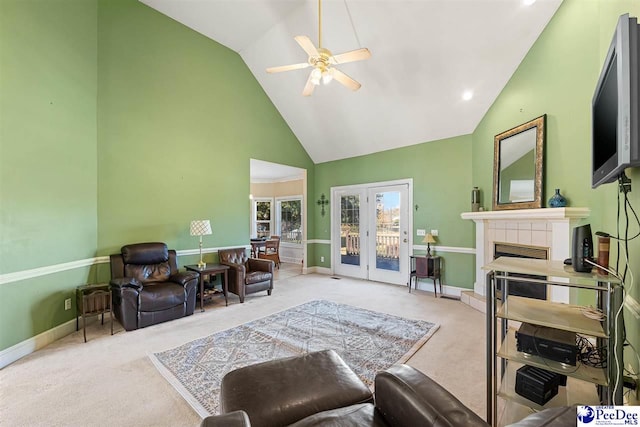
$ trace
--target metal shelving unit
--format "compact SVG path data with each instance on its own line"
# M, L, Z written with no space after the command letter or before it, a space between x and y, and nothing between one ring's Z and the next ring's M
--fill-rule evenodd
M611 275L601 275L594 273L577 273L559 261L554 261L501 257L482 268L487 271L487 421L494 426L498 425L498 398L503 399L505 408L516 403L529 411L537 411L550 407L578 404L593 404L622 405L622 374L624 365L622 355L622 315L617 316L622 303L622 289L619 279ZM590 338L596 345L607 349L607 367L599 368L586 365L578 361L576 367L518 351L513 325L521 322L574 332ZM581 306L509 295L509 280L529 283L533 286L551 285L569 287L595 293L598 308L607 316L602 321L590 319L582 314ZM530 365L567 376L567 388L543 407L515 393L515 370L522 365ZM592 397L580 392L580 383L592 383L597 391ZM499 291L497 284L499 279L504 287Z

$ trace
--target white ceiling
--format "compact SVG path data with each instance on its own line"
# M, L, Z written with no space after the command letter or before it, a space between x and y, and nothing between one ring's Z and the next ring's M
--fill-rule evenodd
M250 159L250 175L252 183L267 183L298 180L305 178L305 169L253 159Z
M318 86L311 97L301 96L310 69L271 74L264 72L267 67L306 62L307 56L292 37L306 34L317 46L318 32L318 4L316 0L139 0L168 16L238 52L315 163L345 158L472 133L563 0L539 0L527 7L522 0L323 0L322 5L322 45L336 54L366 46L373 53L369 60L339 65L338 68L362 84L360 91L352 92L335 81L326 86ZM462 101L462 93L468 90L474 91L471 101Z

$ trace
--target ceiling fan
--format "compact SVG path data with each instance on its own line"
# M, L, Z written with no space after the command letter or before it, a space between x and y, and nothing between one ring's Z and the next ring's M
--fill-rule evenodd
M367 59L372 55L367 48L363 48L335 55L334 55L327 49L322 47L322 19L321 0L318 0L318 14L319 18L318 33L318 47L317 49L309 37L302 35L294 37L296 41L309 56L308 62L282 66L272 67L265 69L269 73L274 73L313 67L302 93L305 96L310 96L313 92L315 86L319 85L322 80L325 85L334 79L348 88L354 91L360 88L362 85L333 66L335 65Z

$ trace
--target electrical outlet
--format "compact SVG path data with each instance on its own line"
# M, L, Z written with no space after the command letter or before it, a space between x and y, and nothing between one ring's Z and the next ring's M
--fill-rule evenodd
M320 259L321 262L324 263L324 256L321 256Z
M438 231L437 229L435 230L431 230L431 232L432 236L437 237L438 235Z
M71 308L71 298L66 298L64 302L64 307L65 311L70 310Z
M640 305L637 300L634 299L631 295L627 294L624 301L624 306L633 314L636 319L640 320Z
M425 236L426 234L426 230L424 229L417 229L417 236Z

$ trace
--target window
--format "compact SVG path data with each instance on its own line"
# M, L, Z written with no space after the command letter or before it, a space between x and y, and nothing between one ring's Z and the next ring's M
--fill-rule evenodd
M257 237L268 237L272 234L271 231L272 205L272 198L256 198L253 203L252 234Z
M293 197L291 198L281 198L277 199L277 226L276 228L280 236L281 242L287 243L300 244L302 243L302 197Z

